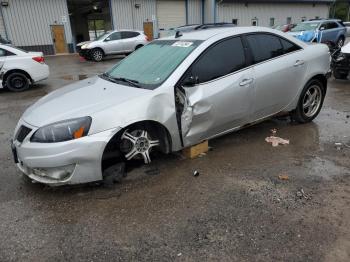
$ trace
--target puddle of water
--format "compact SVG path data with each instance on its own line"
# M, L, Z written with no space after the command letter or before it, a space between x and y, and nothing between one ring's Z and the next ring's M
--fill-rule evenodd
M62 79L67 80L71 80L75 81L82 80L88 78L88 76L84 74L80 75L66 75L61 77Z
M348 174L350 173L350 170L342 166L337 165L333 162L329 160L320 158L319 157L315 157L306 165L310 170L310 174L315 176L319 176L324 178L326 179L330 179L334 176L338 176Z

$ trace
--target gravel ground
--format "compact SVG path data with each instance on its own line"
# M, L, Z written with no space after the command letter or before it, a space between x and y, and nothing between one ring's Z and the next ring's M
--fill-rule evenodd
M0 91L0 261L189 261L350 261L350 148L343 144L350 145L350 81L329 80L329 87L324 106L318 118L312 123L301 125L294 124L287 118L275 119L208 142L213 149L202 157L192 160L184 159L178 154L158 157L150 166L134 169L122 183L110 188L90 185L86 186L51 188L38 184L33 184L23 178L13 163L9 143L14 128L23 111L39 98L51 91L71 82L103 72L117 61L117 57L98 63L80 61L77 56L59 56L46 58L52 72L49 79L22 94ZM289 139L291 144L274 148L264 140L276 127L278 136ZM201 174L195 178L192 174L196 169ZM288 175L288 180L278 179L282 175ZM336 141L344 145L337 148Z

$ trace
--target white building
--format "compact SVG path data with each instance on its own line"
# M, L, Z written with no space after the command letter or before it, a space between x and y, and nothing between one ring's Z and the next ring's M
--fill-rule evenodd
M29 50L39 50L47 54L74 52L74 47L77 42L93 39L106 30L119 29L143 29L143 22L152 20L156 32L182 25L219 22L228 22L246 26L251 25L270 26L320 17L328 17L329 7L332 0L254 0L115 0L0 0L0 34L11 41L15 45Z

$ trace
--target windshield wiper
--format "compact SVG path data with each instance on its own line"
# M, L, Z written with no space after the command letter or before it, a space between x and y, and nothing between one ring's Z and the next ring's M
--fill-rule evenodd
M127 83L132 86L139 88L143 88L138 84L140 83L136 80L129 79L121 77L113 77L107 73L104 73L100 76L112 82L117 83L118 83L118 81L126 82Z
M140 86L138 81L136 80L129 79L121 77L112 77L113 80L125 82L135 87L140 88L142 87Z
M102 77L105 79L114 83L117 83L117 81L107 73L104 73L99 76Z

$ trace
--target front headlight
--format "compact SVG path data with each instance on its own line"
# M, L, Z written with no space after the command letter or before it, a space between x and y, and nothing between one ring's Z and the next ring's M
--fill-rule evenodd
M39 128L33 135L31 138L31 142L46 143L53 143L66 141L76 139L83 137L87 135L92 121L91 117L83 117L81 118L71 119L58 122Z
M85 44L81 46L81 49L87 49L88 48L88 44Z

